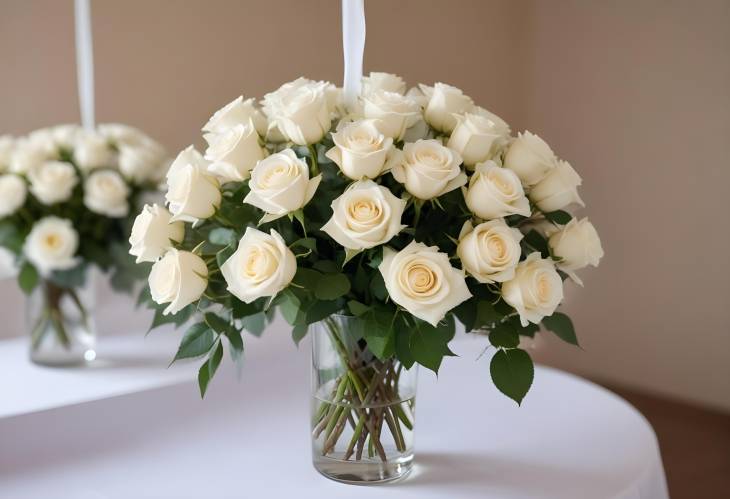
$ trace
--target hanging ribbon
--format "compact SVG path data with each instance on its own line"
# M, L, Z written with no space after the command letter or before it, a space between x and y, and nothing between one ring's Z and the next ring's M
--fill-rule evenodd
M75 35L78 93L82 126L89 131L95 127L93 57L91 23L90 0L75 0Z
M364 0L342 0L342 24L343 38L344 72L343 90L345 102L348 107L352 108L356 101L361 89L361 82L363 74L363 60L366 32L364 6Z

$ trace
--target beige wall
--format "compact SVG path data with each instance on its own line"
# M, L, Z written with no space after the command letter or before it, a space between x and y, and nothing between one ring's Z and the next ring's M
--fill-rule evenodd
M730 277L727 191L730 184L730 57L730 1L631 1L405 1L367 0L368 35L365 68L398 72L413 83L443 80L458 86L511 123L515 131L526 127L544 137L582 173L587 213L599 228L608 255L599 270L585 272L586 290L570 290L567 305L576 322L585 351L571 349L549 339L538 354L544 361L595 377L730 409ZM298 75L340 81L341 70L339 1L155 0L93 0L98 120L136 124L162 140L173 151L193 142L199 143L199 129L211 112L238 95L257 96ZM71 0L0 0L0 59L4 64L0 96L0 132L22 133L43 125L77 120ZM1 283L0 294L15 306L2 306L6 335L20 331L19 296L10 283Z

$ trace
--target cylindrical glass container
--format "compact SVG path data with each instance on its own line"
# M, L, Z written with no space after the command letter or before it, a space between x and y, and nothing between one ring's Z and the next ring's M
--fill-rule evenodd
M411 470L413 463L413 442L415 418L415 401L417 378L417 365L408 370L395 358L380 360L369 350L365 341L354 332L351 317L335 315L311 326L313 351L312 360L312 446L314 467L324 476L342 482L362 484L389 481L403 477Z
M94 295L93 288L94 279L93 272L89 272L84 285L79 287L64 287L45 279L40 282L28 298L26 306L26 320L31 340L30 357L33 363L50 366L68 366L85 364L95 359L95 330L93 316Z

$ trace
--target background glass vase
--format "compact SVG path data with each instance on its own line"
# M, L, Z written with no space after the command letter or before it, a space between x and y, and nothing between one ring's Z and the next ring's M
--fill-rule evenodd
M395 358L381 360L374 356L357 330L357 320L346 316L334 315L311 326L313 351L312 360L312 446L314 467L324 476L336 480L351 483L383 482L397 479L406 475L412 469L417 375L417 364L408 370Z
M95 347L96 336L93 316L94 300L94 272L88 272L84 285L76 287L64 287L46 279L42 280L30 295L26 303L26 319L31 341L30 358L36 364L52 366L65 366L80 365L94 360L96 356Z

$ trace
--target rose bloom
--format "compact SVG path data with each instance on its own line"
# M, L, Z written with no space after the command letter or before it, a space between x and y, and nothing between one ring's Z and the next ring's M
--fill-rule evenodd
M405 185L406 190L415 197L424 200L435 198L464 185L467 181L466 175L460 168L462 160L458 153L444 146L438 140L420 140L414 143L405 144L403 151L395 151L388 164L394 178L399 182Z
M382 134L376 126L376 120L361 120L345 125L331 136L335 146L327 151L326 156L338 165L343 174L354 180L359 180L365 178L376 178L383 173L388 156L393 146L393 139Z
M378 268L382 275L390 298L413 315L436 327L449 311L472 296L467 287L463 272L451 266L448 255L439 251L437 247L431 247L414 241L398 252L386 247L383 252L383 259Z
M509 227L502 219L485 222L472 228L471 222L466 222L460 235L457 250L457 254L467 272L481 283L502 282L514 278L514 269L519 261L521 254L520 242L523 237L522 233L517 229Z
M75 256L79 242L78 234L69 220L53 216L49 216L36 221L25 240L23 250L26 257L36 268L41 275L47 277L54 271L65 270L75 267L79 263L79 259Z
M135 219L129 239L131 247L129 253L136 257L136 263L147 262L154 262L168 250L172 248L172 242L182 242L185 232L184 223L180 221L175 222L171 221L173 215L163 207L154 204L144 206L141 212Z
M502 298L518 312L522 326L526 326L530 323L539 324L544 317L552 315L563 298L563 289L562 280L556 270L554 265L550 260L542 259L539 253L534 252L516 266L514 278L502 284Z
M160 260L153 264L148 280L151 297L156 304L170 304L163 310L163 315L175 314L188 305L196 301L201 297L207 286L208 269L204 261L198 256L191 252L170 249Z

